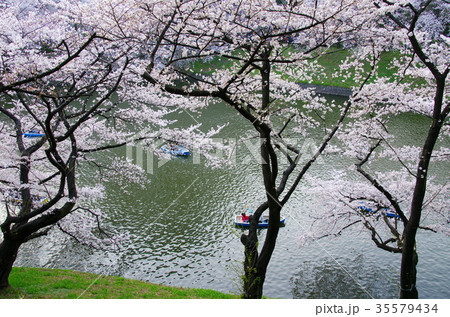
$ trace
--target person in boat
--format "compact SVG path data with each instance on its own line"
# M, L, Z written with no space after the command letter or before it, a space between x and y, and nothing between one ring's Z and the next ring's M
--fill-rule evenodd
M249 220L249 216L248 216L244 213L241 214L242 218L243 223L244 222L248 222Z

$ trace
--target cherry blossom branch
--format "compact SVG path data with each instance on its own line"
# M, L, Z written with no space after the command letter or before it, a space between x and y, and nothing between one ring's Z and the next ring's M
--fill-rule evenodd
M380 136L380 140L381 140L389 147L396 157L398 162L402 165L409 174L415 178L417 177L417 175L413 173L413 172L403 161L400 157L397 152L390 144L381 134Z
M61 70L65 66L80 55L97 37L97 36L94 32L86 41L74 54L70 55L63 61L56 66L46 71L31 77L13 83L8 85L3 85L0 81L0 94L9 90L13 90L19 86L24 85L49 76Z
M403 212L396 199L392 196L390 192L383 187L378 181L365 171L362 167L369 159L372 154L375 150L375 149L379 147L382 141L381 139L373 146L372 146L366 156L362 159L361 159L359 163L355 164L358 172L362 175L377 189L386 197L394 208L396 212L401 218L405 226L408 222L408 220Z
M366 222L363 222L364 226L371 232L371 238L378 248L391 252L396 253L401 253L402 249L398 247L392 247L387 244L398 241L392 238L391 238L385 241L382 241L381 237L376 238L378 234L376 230L369 222L365 221Z

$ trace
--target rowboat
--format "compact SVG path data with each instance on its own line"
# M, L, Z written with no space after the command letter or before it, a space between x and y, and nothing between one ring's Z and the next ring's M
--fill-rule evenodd
M358 208L364 213L376 215L378 215L380 214L378 210L374 210L371 208L364 206L359 206ZM396 218L400 219L400 216L393 211L392 211L387 208L386 207L383 213L388 217L391 218Z
M234 219L234 221L235 225L239 227L246 228L250 227L250 225L249 221L243 221L242 219L242 215L236 215ZM263 215L258 223L258 228L267 228L269 223L269 216ZM285 219L284 217L280 217L280 226L284 225L285 223Z
M160 148L165 152L168 153L174 156L189 156L190 154L189 150L179 145L169 145L167 146L165 145Z
M34 131L35 130L31 131L28 132L24 133L23 132L23 136L27 138L34 138L43 137L44 135L43 133L39 131Z
M4 193L2 201L10 203L13 205L18 205L22 204L22 200L18 192L9 191L5 193ZM45 198L38 195L32 194L31 197L33 204L41 205L48 202L50 200L47 198Z

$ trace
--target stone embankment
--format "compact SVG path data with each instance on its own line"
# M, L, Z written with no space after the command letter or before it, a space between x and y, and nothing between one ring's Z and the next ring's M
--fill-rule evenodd
M313 88L316 92L320 94L331 95L349 97L352 95L352 89L348 88L332 86L325 86L321 85L309 84L299 83L299 87L300 86L304 88Z

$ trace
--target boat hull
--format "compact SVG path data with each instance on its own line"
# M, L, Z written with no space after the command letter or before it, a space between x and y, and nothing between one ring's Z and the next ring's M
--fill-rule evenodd
M383 213L389 218L395 218L400 219L401 217L393 211L391 211L387 208L383 211L374 210L368 207L364 206L360 206L358 207L361 211L362 212L371 215L378 216L383 214Z
M44 134L39 131L28 131L30 132L23 133L23 136L27 138L39 138L44 136Z
M190 154L189 150L188 150L185 148L180 146L174 147L168 147L164 146L160 148L165 152L170 154L174 156L189 156Z
M235 215L234 223L235 225L242 228L246 228L250 227L250 223L247 221L242 221L242 217L241 215L237 215L236 217ZM258 222L258 228L267 228L269 224L268 219L269 221L269 216L263 216L263 217L262 221ZM282 217L280 219L280 226L283 226L285 223L285 219L286 218Z

